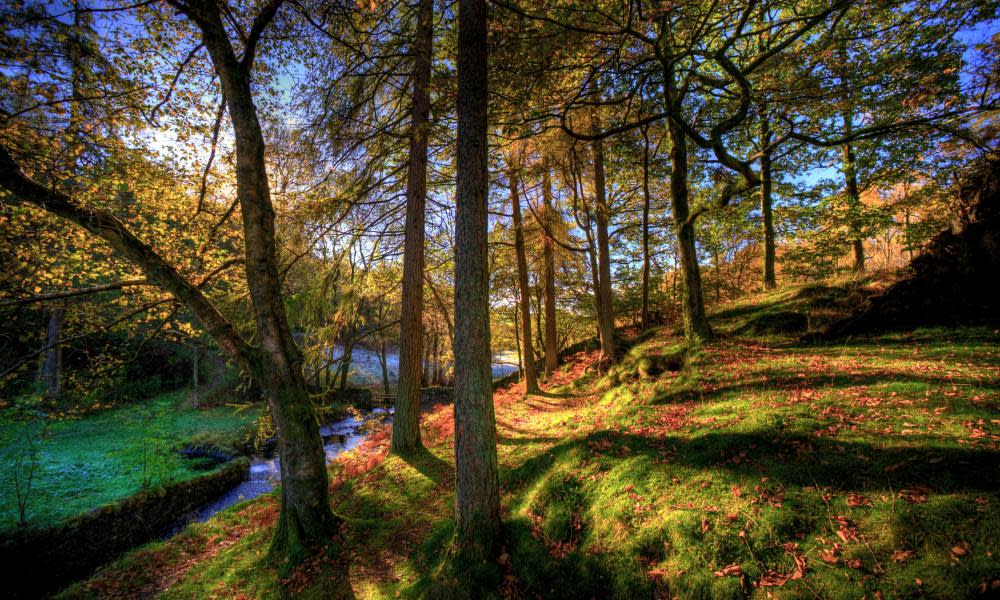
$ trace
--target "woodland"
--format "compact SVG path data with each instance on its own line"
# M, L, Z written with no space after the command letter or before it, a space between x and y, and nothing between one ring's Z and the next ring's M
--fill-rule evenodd
M1000 596L1000 8L994 0L456 0L3 0L0 13L0 551L8 598L984 598Z

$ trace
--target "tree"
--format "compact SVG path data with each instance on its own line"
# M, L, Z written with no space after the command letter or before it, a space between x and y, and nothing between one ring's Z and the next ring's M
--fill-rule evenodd
M512 211L512 224L514 231L520 317L520 343L522 350L526 394L538 393L539 389L532 336L531 311L531 295L525 245L524 225L522 217L519 189L522 158L519 149L515 148L508 152L508 181Z
M265 161L265 145L251 89L251 74L260 38L277 13L282 0L275 0L263 6L246 32L241 57L231 42L217 3L198 0L188 3L173 3L197 28L222 87L235 136L236 164L236 195L241 209L245 249L245 270L260 346L251 346L202 291L131 230L124 221L108 211L83 205L65 192L41 184L25 174L7 147L0 148L0 184L12 194L15 202L28 202L83 228L106 241L119 254L141 268L149 279L184 304L225 352L263 387L277 435L282 474L282 508L271 546L271 554L295 561L305 555L309 543L323 543L333 531L337 521L330 508L327 494L328 480L324 451L302 369L302 356L292 337L284 307L276 255L274 216Z
M487 157L488 95L487 68L487 8L485 0L460 0L457 54L458 84L457 107L457 178L455 232L455 338L461 341L462 351L455 353L456 539L457 546L468 560L479 563L492 556L500 539L501 527L495 420L490 363L489 301L487 261L488 189Z
M407 452L420 446L419 409L421 373L420 360L423 349L424 216L427 185L426 178L430 104L429 84L430 86L433 36L433 0L420 0L414 48L413 89L410 130L410 146L406 190L405 240L400 335L400 370L391 446L393 452Z

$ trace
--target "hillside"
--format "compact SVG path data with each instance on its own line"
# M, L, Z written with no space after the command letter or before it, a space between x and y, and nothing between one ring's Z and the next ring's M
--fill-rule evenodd
M1000 334L989 328L929 329L819 344L797 341L824 311L848 302L849 291L834 287L786 289L722 308L712 320L721 338L692 352L668 329L657 329L635 339L620 364L601 374L595 353L577 353L545 386L545 393L524 398L515 387L495 395L507 550L498 563L462 573L463 582L476 577L500 597L811 598L963 598L1000 592ZM388 431L384 429L331 465L333 507L347 521L336 541L287 577L262 562L279 507L274 495L237 506L171 540L142 548L62 594L67 597L253 598L257 597L348 598L414 597L432 591L449 597L459 582L441 571L453 520L452 407L443 405L423 418L426 451L406 459L387 456Z

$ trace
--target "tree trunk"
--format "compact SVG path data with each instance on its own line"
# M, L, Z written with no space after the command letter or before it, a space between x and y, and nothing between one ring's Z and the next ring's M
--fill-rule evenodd
M546 226L543 231L543 284L545 324L544 333L545 367L545 374L548 378L558 367L558 343L556 321L555 275L554 242L549 234L554 224L554 211L550 171L547 156L543 154L542 163L542 188Z
M193 351L192 369L193 407L197 409L199 405L200 366L199 363L200 349L199 345L195 345Z
M648 301L649 295L650 260L649 243L650 239L649 232L650 197L649 182L649 147L648 128L642 127L643 143L643 202L642 225L642 247L643 255L640 317L641 327L644 331L650 326Z
M246 258L245 272L262 351L253 373L263 386L277 434L282 474L282 509L271 547L271 553L297 561L306 554L309 543L326 541L337 523L329 504L326 459L317 423L302 371L302 355L291 334L282 298L275 239L275 215L271 200L265 160L265 145L251 90L251 53L242 61L238 60L216 4L205 2L193 6L194 17L221 83L234 131L236 191L242 214ZM269 10L277 11L279 5L275 4Z
M408 452L421 446L419 423L420 384L422 377L420 361L423 349L422 315L423 311L424 253L427 153L430 124L429 120L430 108L429 86L431 77L433 33L433 0L420 0L417 19L417 28L414 46L413 85L409 158L407 176L403 282L402 287L400 334L401 339L397 396L393 419L391 449L395 453Z
M462 344L455 343L455 371L456 543L466 563L486 562L495 556L501 536L501 527L495 420L490 362L489 293L487 235L488 230L487 81L487 9L485 0L459 0L457 61L458 81L457 110L457 171L455 256L455 336Z
M687 141L684 133L679 126L670 123L669 130L671 145L670 156L671 162L670 185L671 199L678 245L682 275L682 304L685 335L687 341L697 343L711 338L713 334L705 313L702 285L696 251L694 224L689 222Z
M601 350L605 360L616 361L616 352L614 336L615 320L612 295L608 225L610 214L606 198L603 144L602 140L597 140L593 141L596 203L595 217L597 233L598 266L600 279L598 288L600 305L599 324L601 331Z
M62 380L63 360L62 346L59 344L65 319L65 309L61 307L54 307L48 310L46 333L46 349L43 367L43 375L42 379L45 397L54 398L60 397L62 392L61 385Z
M521 342L526 393L530 394L539 392L538 382L534 358L532 334L532 323L530 307L530 292L523 226L518 189L519 185L518 175L515 168L511 167L508 173L508 180L510 189L515 239L515 248L518 276L519 297L521 317Z
M771 143L771 135L766 113L762 116L760 130L760 143L762 150L760 162L760 178L761 182L760 197L760 203L762 218L763 250L763 286L766 291L776 288L775 263L775 238L772 209L772 172L771 153L768 147Z
M339 392L344 392L347 387L348 379L353 357L354 337L354 328L350 326L344 338L343 353L339 370L339 377L340 381L338 386Z
M380 341L379 355L382 375L383 387L383 393L387 395L390 393L390 385L387 364L387 358L386 341L383 336Z
M843 166L845 178L845 191L847 199L850 224L851 244L853 252L853 261L852 270L856 273L861 273L865 271L865 256L860 224L862 205L858 185L856 170L856 162L852 145L848 143L843 146ZM849 136L850 128L848 124L847 128Z
M512 314L513 318L513 327L516 347L515 347L517 359L517 368L518 378L520 379L524 377L523 357L520 332L521 330L519 314L520 312L520 306L518 302L514 307Z

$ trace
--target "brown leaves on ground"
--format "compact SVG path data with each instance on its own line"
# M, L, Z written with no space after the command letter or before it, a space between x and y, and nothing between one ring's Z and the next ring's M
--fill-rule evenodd
M738 563L733 563L719 570L713 571L713 576L718 577L725 577L727 576L740 577L744 574L741 567Z
M899 495L900 498L908 502L917 504L926 502L929 495L933 494L933 489L926 485L922 484L915 484L907 488L900 490Z

